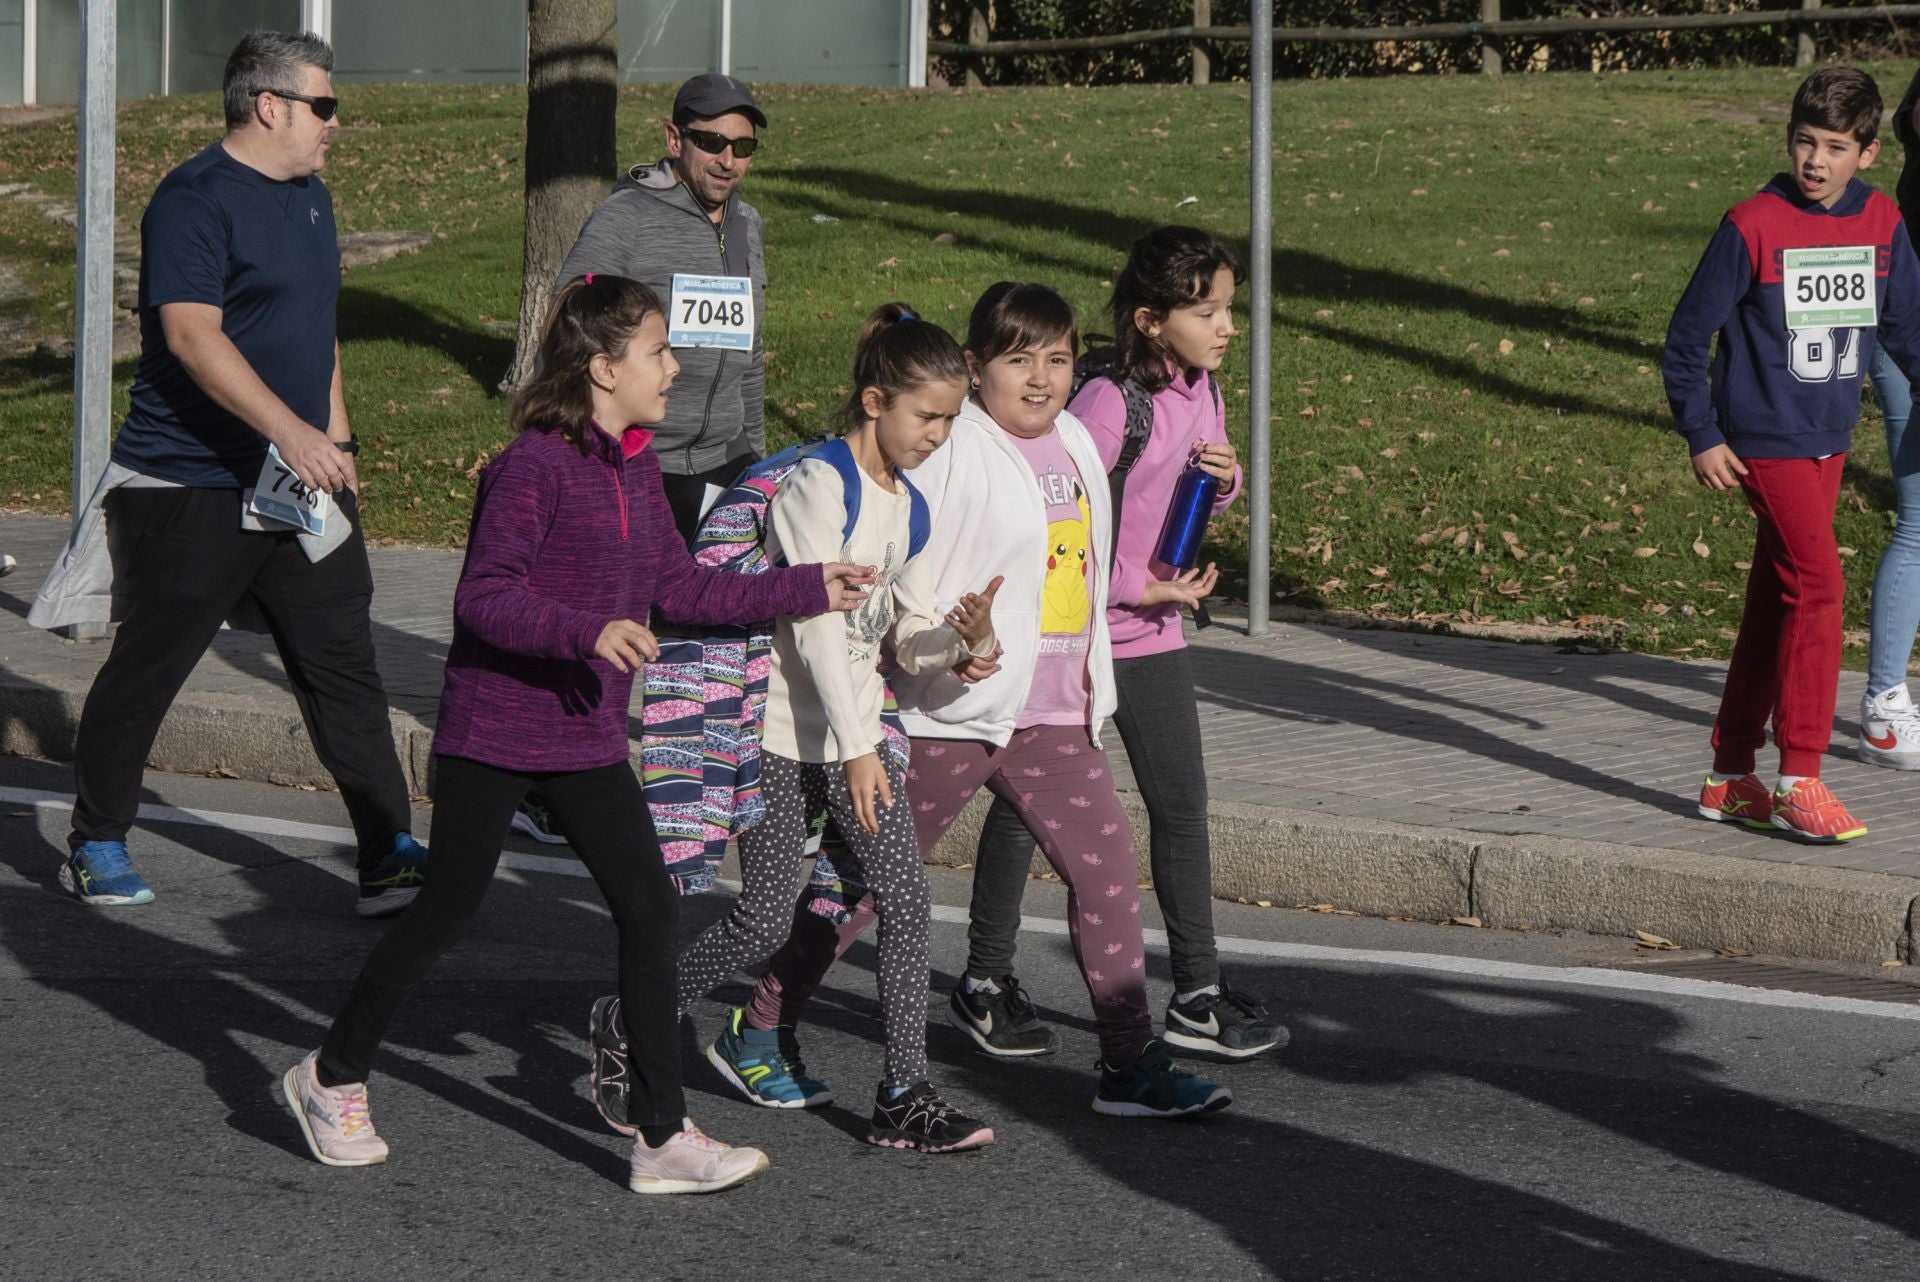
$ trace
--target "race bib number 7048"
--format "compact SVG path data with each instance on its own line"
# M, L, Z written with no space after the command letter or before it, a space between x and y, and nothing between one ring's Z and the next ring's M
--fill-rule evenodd
M751 278L744 277L674 274L669 317L669 343L676 347L709 347L745 351L752 350L755 324Z
M1782 262L1785 326L1790 329L1877 327L1876 249L1872 245L1782 250Z

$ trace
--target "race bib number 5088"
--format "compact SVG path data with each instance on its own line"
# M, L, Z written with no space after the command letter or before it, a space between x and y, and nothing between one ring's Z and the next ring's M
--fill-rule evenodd
M1785 327L1791 330L1877 326L1876 251L1871 245L1782 250L1782 264Z

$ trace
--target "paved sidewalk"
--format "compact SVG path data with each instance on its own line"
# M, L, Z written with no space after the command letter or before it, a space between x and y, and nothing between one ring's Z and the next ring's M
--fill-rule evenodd
M1425 837L1473 844L1509 838L1565 839L1567 853L1642 849L1655 867L1660 852L1725 861L1676 865L1722 875L1744 863L1806 870L1807 885L1869 888L1898 913L1900 895L1920 895L1920 886L1881 877L1852 882L1819 881L1813 869L1920 878L1920 776L1868 767L1855 762L1852 719L1863 677L1846 673L1840 691L1840 728L1825 773L1837 793L1873 828L1869 837L1838 848L1819 848L1698 819L1692 802L1708 760L1707 736L1723 673L1718 664L1627 655L1580 655L1547 647L1405 633L1283 625L1257 640L1229 620L1192 638L1216 809L1249 822L1284 816L1252 839L1255 855L1289 840L1337 840L1393 858ZM440 681L460 552L393 547L374 549L376 632L383 672L399 719L413 724L412 767L420 774ZM0 745L26 751L7 733L16 703L35 687L81 696L104 652L104 643L75 643L28 627L23 614L66 533L61 519L0 513L0 546L22 563L0 591ZM301 749L296 713L268 638L228 631L197 669L184 700L267 716ZM1376 911L1421 911L1421 903L1394 906L1371 887L1346 901ZM1477 911L1471 850L1451 875L1465 880L1462 902ZM253 775L249 761L220 758L226 770ZM1397 824L1427 831L1400 835Z

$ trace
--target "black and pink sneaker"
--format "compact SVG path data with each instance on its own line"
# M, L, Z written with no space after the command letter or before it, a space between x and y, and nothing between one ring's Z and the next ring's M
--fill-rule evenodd
M896 1099L887 1085L880 1085L871 1119L868 1142L883 1147L912 1149L928 1153L946 1153L980 1148L994 1141L993 1129L947 1104L925 1080L914 1084Z

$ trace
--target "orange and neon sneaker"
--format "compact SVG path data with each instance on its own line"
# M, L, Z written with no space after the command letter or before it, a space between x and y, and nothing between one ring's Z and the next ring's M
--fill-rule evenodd
M1704 783L1699 802L1699 813L1709 820L1739 822L1749 827L1764 829L1772 827L1774 794L1757 775L1750 773L1740 777L1717 781L1710 772Z
M1853 817L1817 777L1798 781L1790 792L1776 791L1773 796L1771 824L1811 844L1835 844L1865 835L1869 829Z

